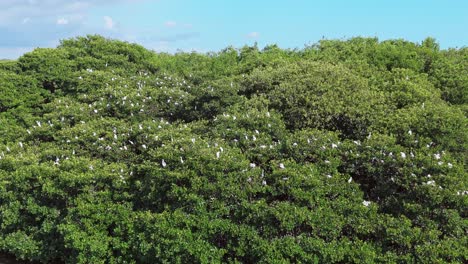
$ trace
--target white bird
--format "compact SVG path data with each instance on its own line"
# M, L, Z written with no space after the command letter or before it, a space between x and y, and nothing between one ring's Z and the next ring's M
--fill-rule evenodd
M23 143L21 142L19 142L19 145L22 149L23 147Z
M406 158L406 154L404 152L400 152L401 157L404 159Z
M36 124L39 126L37 127L41 127L41 122L40 121L36 121Z
M144 144L141 146L145 149L147 149L147 146Z
M253 168L257 167L256 166L256 164L254 163L250 163L250 167Z
M280 163L279 166L281 169L285 169L285 167L283 163Z
M332 146L331 144L332 148L337 148L337 145L333 143L332 142Z
M351 176L348 180L348 183L351 183L353 179L352 178Z
M408 132L409 135L412 135L412 131L410 129Z
M180 157L180 161L183 165L184 163L184 161L182 157Z
M220 151L216 152L216 158L219 159L220 157L220 152L218 152Z
M164 159L162 159L161 163L162 167L166 167L167 165Z
M363 205L367 207L368 206L372 203L369 201L364 200L362 203Z
M441 157L442 156L438 153L437 153L435 154L434 155L435 159L439 160Z

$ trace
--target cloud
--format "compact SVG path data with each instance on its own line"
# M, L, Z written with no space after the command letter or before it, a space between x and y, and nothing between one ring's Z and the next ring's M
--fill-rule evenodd
M165 24L166 27L176 27L177 25L178 24L174 21L166 21Z
M115 28L115 23L112 18L108 16L104 16L103 18L104 20L104 24L105 28L111 30Z
M57 19L56 24L59 25L66 25L70 22L68 20L62 17L62 18Z
M169 20L159 27L144 28L121 25L113 14L106 14L96 15L98 10L106 10L106 6L122 4L127 5L136 5L149 0L0 0L0 37L0 58L6 58L15 59L25 52L38 47L54 47L58 45L60 40L90 34L99 34L109 38L120 39L137 43L151 49L175 52L177 47L182 48L187 48L199 45L199 32L193 32L191 24L173 21Z
M247 34L247 37L250 38L255 39L253 38L258 38L259 37L259 33L257 32L251 32Z

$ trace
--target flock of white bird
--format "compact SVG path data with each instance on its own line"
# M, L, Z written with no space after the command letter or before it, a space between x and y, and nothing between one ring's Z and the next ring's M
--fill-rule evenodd
M104 150L109 153L117 151L124 152L130 151L129 146L148 150L151 142L147 134L143 134L144 139L141 143L130 140L130 136L136 132L140 134L148 131L152 135L156 134L158 130L173 124L163 118L147 122L156 111L171 111L175 108L183 107L185 98L190 96L191 86L184 80L165 75L161 78L154 78L145 73L132 77L136 89L130 89L126 79L112 77L105 87L97 91L91 96L85 93L81 95L77 101L63 99L58 99L55 103L56 112L65 114L54 120L36 120L34 125L26 130L29 135L33 135L38 130L56 127L67 127L83 128L80 130L72 129L71 133L65 129L59 132L63 137L62 143L76 143L82 136L89 140L95 140L92 144L97 151ZM104 130L93 131L90 136L85 124L111 116L116 107L118 111L130 113L131 118L141 121L137 125L124 128L109 127L112 133ZM255 142L262 133L259 129L255 129L252 134L244 134L245 141ZM238 117L224 112L222 116L216 117L214 121L228 120L233 123ZM220 159L224 149L216 142L206 146L217 148L213 158ZM280 145L280 141L269 144L259 144L260 149L273 149ZM441 153L437 153L432 155L440 167L444 164ZM410 151L409 156L404 152L400 152L400 159L414 158L415 154ZM59 167L61 159L70 159L63 155L54 159L53 164ZM328 148L334 149L339 148L341 142L332 142ZM161 159L161 168L167 168L168 164L166 160ZM435 180L431 179L423 184L436 186ZM392 152L388 153L381 152L385 156L396 159ZM278 168L282 170L286 169L285 163L279 163ZM20 149L24 149L25 145L21 140L18 144ZM249 168L254 169L258 165L251 162ZM92 69L87 69L87 74L96 74ZM80 76L79 80L84 82L88 76ZM371 201L363 201L363 206L369 206ZM0 154L0 159L5 158L5 153L3 150ZM311 144L315 139L308 138L306 143ZM6 152L11 152L10 146L5 146ZM468 191L460 191L459 195L466 195ZM379 160L382 164L386 161L374 157L373 160ZM361 141L353 141L356 145L361 146ZM452 168L453 164L447 162L447 168ZM249 114L245 114L241 117L250 119ZM321 146L321 151L326 150L328 146ZM185 160L180 156L180 163L184 164ZM192 145L196 142L196 138L191 138ZM298 147L298 143L294 142L291 147ZM353 180L351 176L347 182L351 184ZM235 138L233 143L238 143L240 139ZM271 114L267 112L265 117L270 118ZM75 155L77 151L73 149L71 155ZM331 174L326 174L326 178L332 178ZM414 135L410 129L407 134ZM77 114L73 109L80 109ZM94 170L93 164L88 169ZM264 178L261 184L266 185ZM154 136L154 140L158 140L158 136ZM150 82L154 86L147 86ZM159 88L159 91L155 91L155 87ZM64 138L70 134L71 138ZM325 159L324 163L331 163ZM428 174L426 178L432 178ZM287 176L282 180L288 180ZM213 88L208 86L208 90ZM267 124L270 129L271 124ZM111 134L111 138L106 137ZM175 140L171 136L171 141Z

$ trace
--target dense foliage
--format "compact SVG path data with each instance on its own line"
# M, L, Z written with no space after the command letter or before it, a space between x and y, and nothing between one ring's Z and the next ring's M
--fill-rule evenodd
M148 51L141 46L95 36L63 40L56 49L35 49L17 61L0 61L0 250L20 258L45 262L88 263L373 263L466 263L468 256L468 181L467 168L468 154L468 48L440 50L434 39L429 38L419 44L401 40L378 41L374 38L354 38L346 41L326 40L300 50L283 50L272 44L261 50L254 46L237 49L229 47L218 53L178 53L173 55Z

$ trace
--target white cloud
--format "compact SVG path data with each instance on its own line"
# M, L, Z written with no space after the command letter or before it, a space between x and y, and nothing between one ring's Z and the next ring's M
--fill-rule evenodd
M259 33L257 32L249 32L251 33L247 34L247 37L250 38L258 38L259 37Z
M115 28L115 23L112 18L108 16L104 16L103 19L104 17L104 24L105 28L111 30Z
M166 27L173 27L177 26L177 23L174 21L166 21L165 24Z
M62 18L57 19L56 24L59 25L66 25L70 22L68 20L62 17Z

